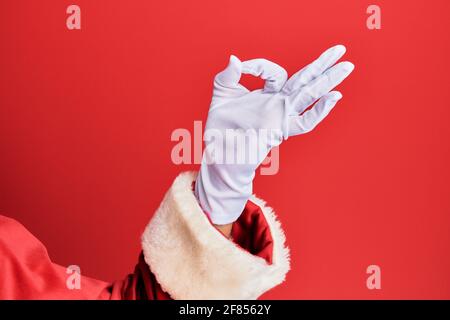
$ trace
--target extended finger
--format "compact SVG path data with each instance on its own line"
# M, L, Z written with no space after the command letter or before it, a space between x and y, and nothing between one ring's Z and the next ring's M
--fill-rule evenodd
M288 97L288 100L293 108L292 112L301 113L315 101L329 92L343 81L354 69L354 65L349 62L341 62L332 67L306 85L295 92Z
M342 98L342 94L337 91L332 91L322 97L312 108L301 115L294 115L289 117L288 135L293 136L306 133L314 129L329 113L334 107L338 101Z
M288 93L299 89L314 79L319 76L332 66L345 54L346 50L345 46L341 45L337 45L330 48L321 54L319 58L290 77L283 88L283 92Z

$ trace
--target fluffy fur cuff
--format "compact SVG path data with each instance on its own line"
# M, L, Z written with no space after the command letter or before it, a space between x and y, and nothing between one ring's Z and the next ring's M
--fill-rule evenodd
M142 235L142 244L145 260L161 286L174 299L255 299L268 290L284 281L285 276L289 269L289 249L284 245L285 237L280 225L271 209L265 206L264 202L254 197L250 200L261 208L266 222L269 227L273 241L272 264L267 263L265 259L251 254L223 236L210 222L199 206L192 190L192 184L197 174L191 172L181 174L177 177Z

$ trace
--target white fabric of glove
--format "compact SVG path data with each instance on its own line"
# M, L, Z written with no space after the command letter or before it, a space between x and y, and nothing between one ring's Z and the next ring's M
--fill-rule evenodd
M344 54L346 50L344 46L338 45L327 50L316 60L287 79L287 73L281 66L264 59L255 59L242 62L235 56L231 56L227 68L215 76L212 100L209 111L204 136L205 148L199 173L196 180L195 193L201 207L207 213L214 224L222 225L231 223L238 219L252 193L252 183L256 170L272 148L277 146L290 137L309 132L323 120L342 97L340 92L331 90L343 81L354 70L354 65L349 62L336 63ZM242 73L260 77L265 80L264 89L250 91L239 83ZM312 108L305 112L312 104Z

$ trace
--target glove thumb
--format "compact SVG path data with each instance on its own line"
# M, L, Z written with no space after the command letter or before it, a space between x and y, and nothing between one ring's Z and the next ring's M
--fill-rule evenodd
M235 88L238 84L240 80L242 72L242 62L236 56L232 55L230 57L228 66L222 71L216 75L215 79L215 83L224 87L231 88Z

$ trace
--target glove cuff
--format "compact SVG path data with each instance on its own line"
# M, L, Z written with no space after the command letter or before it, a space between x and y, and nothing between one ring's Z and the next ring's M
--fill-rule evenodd
M248 200L252 194L252 181L255 173L245 179L241 174L239 182L235 182L228 174L228 170L223 170L217 165L213 166L202 163L201 167L196 179L194 193L201 208L214 224L219 225L229 224L235 222L241 214ZM236 173L234 176L238 176Z

